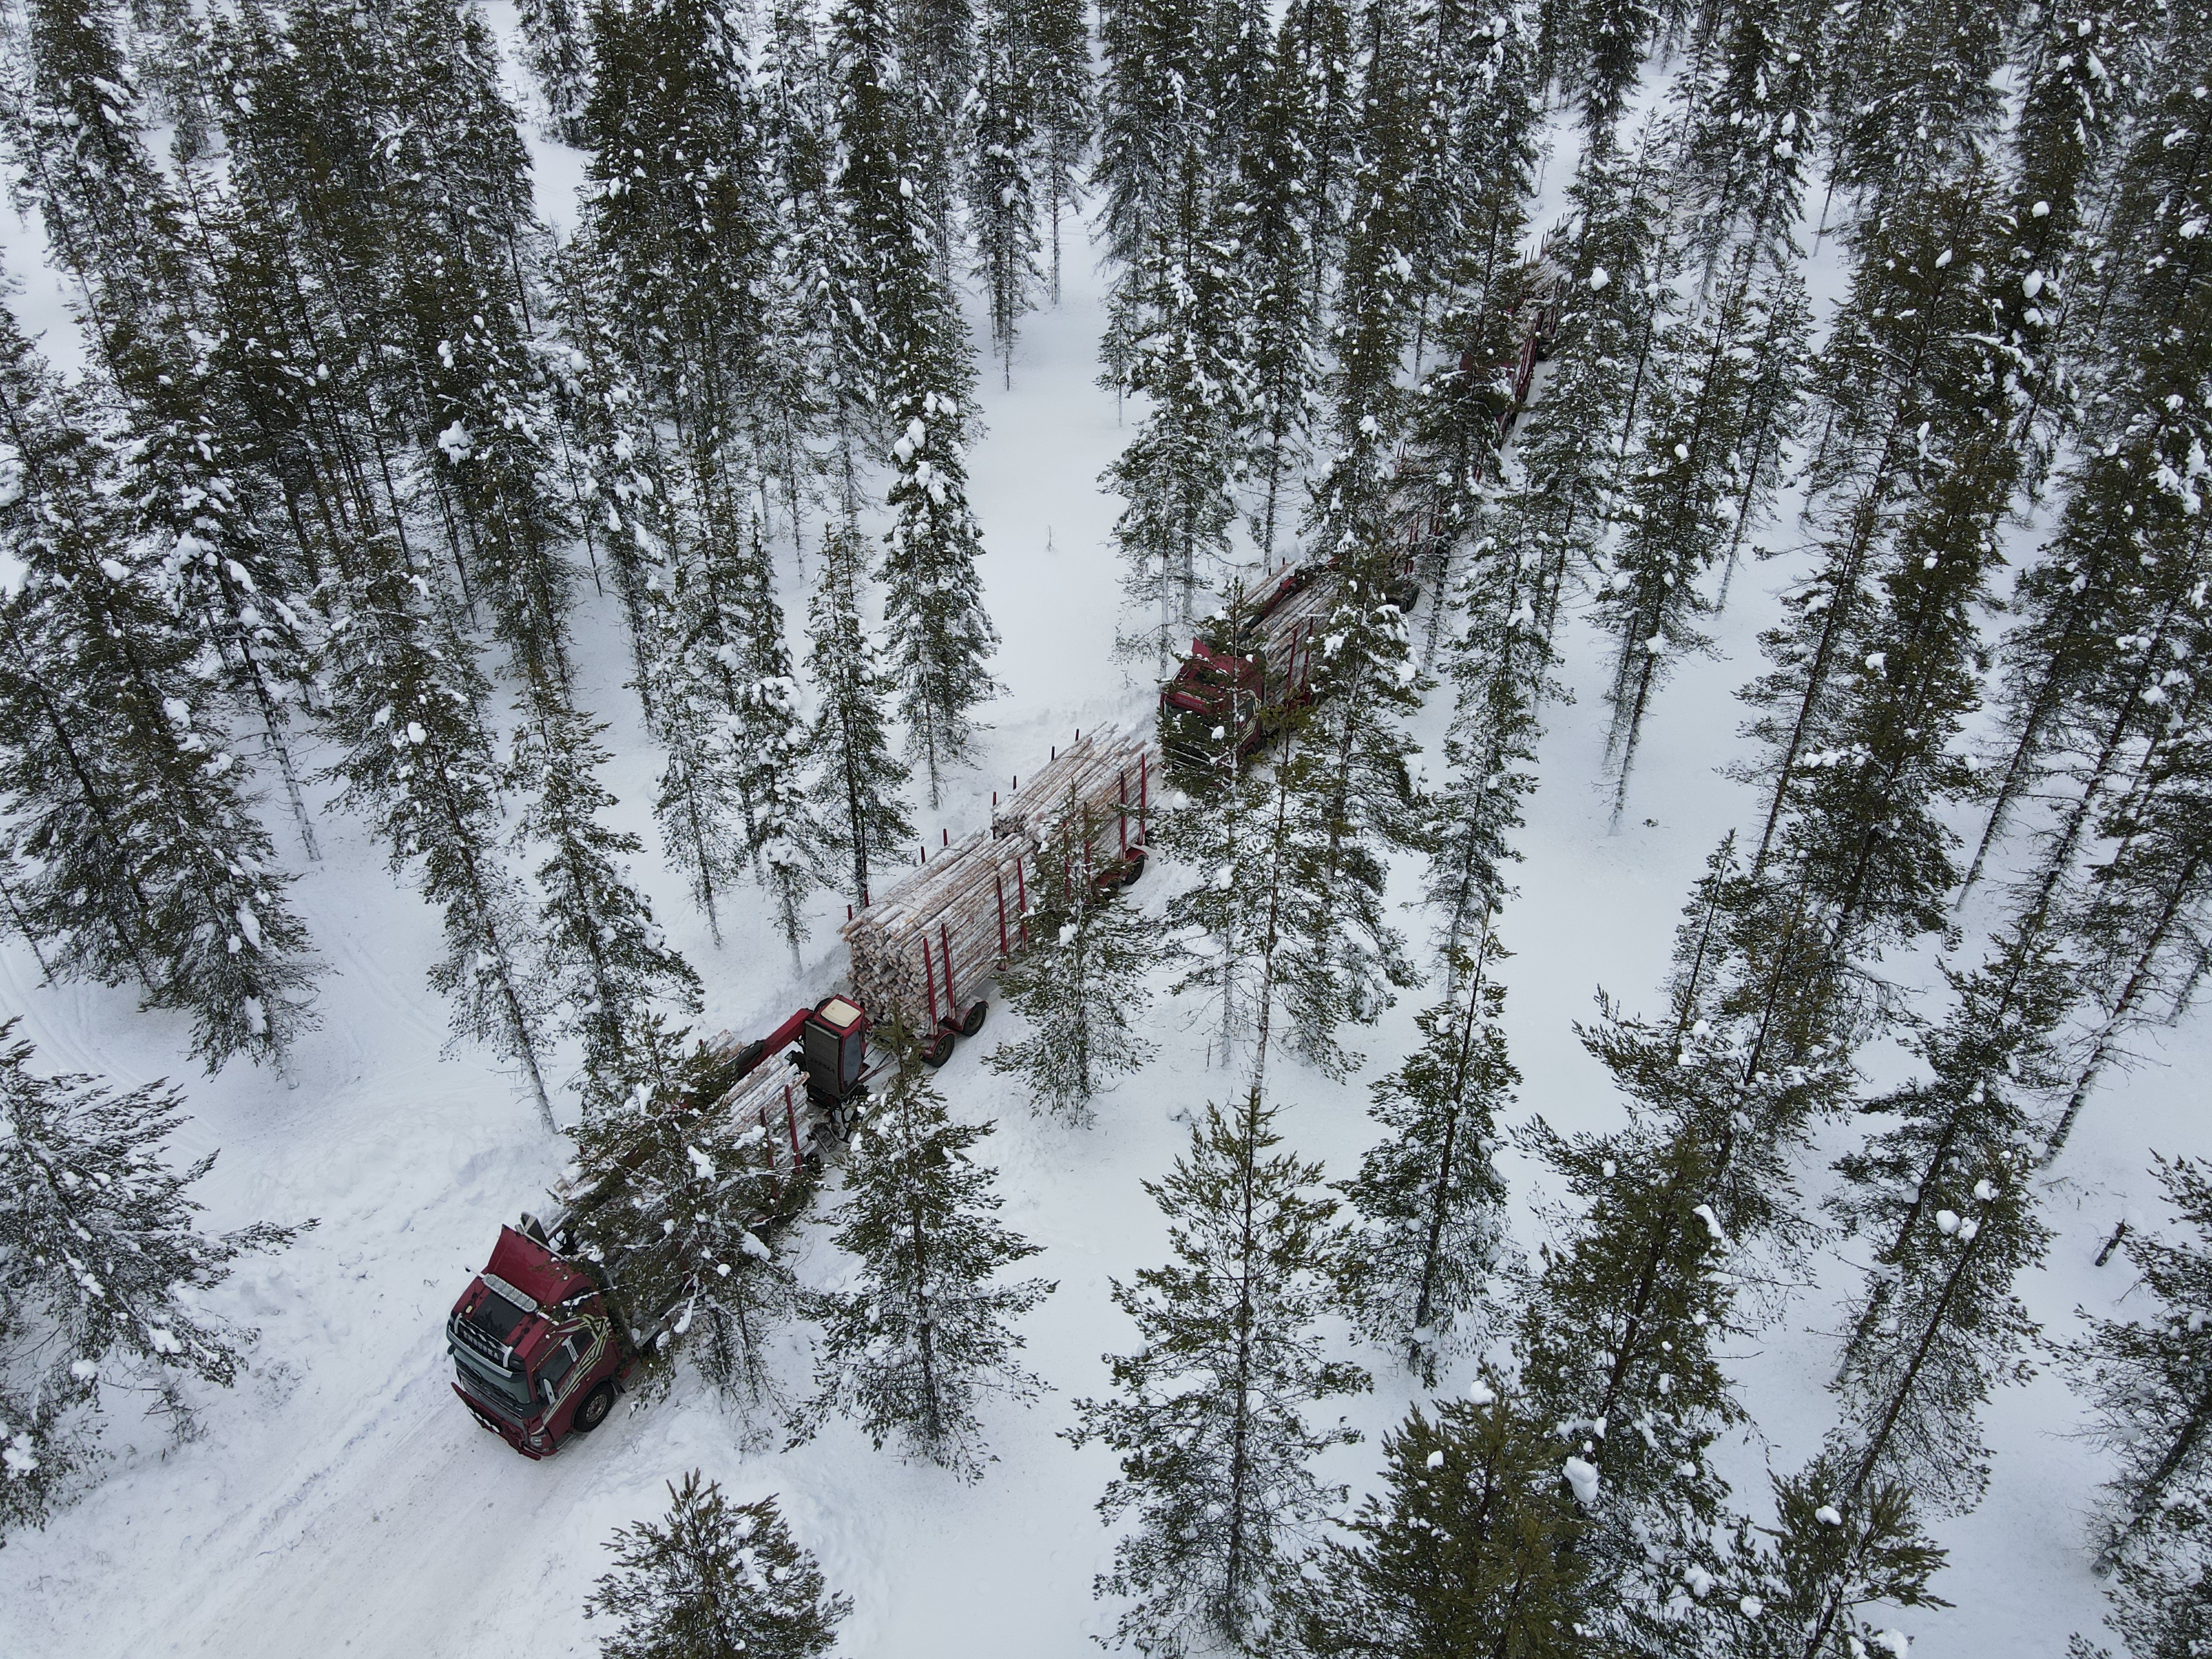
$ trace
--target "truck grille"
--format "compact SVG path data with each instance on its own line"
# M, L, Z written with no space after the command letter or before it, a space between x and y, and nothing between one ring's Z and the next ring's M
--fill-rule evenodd
M457 1344L482 1357L502 1370L511 1370L510 1349L463 1316L456 1315L448 1319L448 1337Z

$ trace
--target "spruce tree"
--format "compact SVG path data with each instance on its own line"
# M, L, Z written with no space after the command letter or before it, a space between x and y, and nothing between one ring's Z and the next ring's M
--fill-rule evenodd
M742 1505L727 1501L718 1485L694 1470L669 1488L672 1502L666 1519L620 1528L607 1543L617 1565L597 1582L586 1609L587 1617L605 1618L620 1626L599 1645L605 1659L816 1659L833 1648L836 1625L852 1611L848 1598L830 1593L813 1555L796 1544L772 1497Z
M1292 722L1261 764L1232 769L1164 821L1155 837L1179 860L1206 872L1201 882L1170 899L1167 919L1185 937L1178 952L1188 964L1170 994L1197 991L1211 1002L1224 1056L1249 1044L1255 1084L1263 1084L1279 1018L1291 1049L1331 1077L1342 1077L1358 1062L1338 1038L1343 1024L1373 1023L1397 989L1417 981L1373 884L1339 881L1334 872L1330 780Z
M1096 1591L1129 1600L1116 1620L1115 1639L1158 1655L1263 1648L1274 1637L1299 1574L1299 1550L1340 1494L1317 1480L1310 1465L1319 1451L1357 1438L1342 1422L1316 1430L1304 1408L1368 1387L1358 1367L1326 1359L1314 1322L1325 1310L1349 1244L1333 1200L1311 1195L1322 1171L1279 1148L1271 1109L1255 1086L1229 1115L1211 1105L1168 1176L1146 1187L1169 1220L1173 1261L1113 1285L1114 1301L1136 1323L1140 1346L1133 1354L1107 1356L1116 1392L1106 1401L1078 1401L1074 1444L1099 1441L1120 1455L1120 1472L1098 1504L1105 1521L1134 1520Z
M2177 1540L2164 1555L2141 1562L2126 1562L2117 1571L2112 1595L2114 1607L2106 1621L2122 1635L2130 1653L2141 1659L2192 1659L2212 1641L2212 1564L2194 1538L2185 1546ZM2080 1645L2069 1652L2095 1659L2106 1650L2091 1648L2077 1637Z
M1437 914L1438 954L1449 965L1465 954L1465 942L1508 896L1504 866L1519 856L1510 838L1522 823L1521 799L1533 788L1539 703L1553 688L1549 670L1553 659L1535 617L1541 574L1534 560L1485 536L1454 585L1455 608L1466 622L1447 652L1444 671L1454 684L1454 709L1443 746L1446 775L1428 797L1426 897Z
M2102 1490L2094 1536L2101 1570L2152 1559L2193 1539L2201 1553L2212 1518L2212 1170L2199 1160L2158 1158L2153 1169L2168 1205L2188 1232L2174 1241L2146 1231L2130 1236L2122 1246L2153 1302L2133 1310L2131 1317L2094 1321L2087 1335L2063 1351L2068 1371L2092 1412L2092 1434L2115 1458L2118 1472Z
M1495 521L1499 539L1532 558L1540 574L1534 609L1548 647L1569 580L1588 580L1617 512L1619 459L1632 428L1653 331L1668 289L1651 270L1661 251L1662 218L1651 157L1637 163L1601 154L1587 158L1570 192L1579 213L1568 291L1563 304L1552 377L1514 444L1519 476L1508 480Z
M784 630L784 613L774 593L768 552L754 525L744 559L737 568L735 602L744 629L743 676L731 739L743 763L736 779L749 823L747 854L774 904L777 926L798 968L805 925L801 906L821 881L822 827L803 782L810 733L798 707L798 689Z
M549 1132L554 1124L542 1060L549 1033L550 988L539 969L538 941L522 890L502 860L497 769L479 717L486 684L443 610L424 597L437 588L390 542L350 549L349 567L327 582L329 733L342 750L325 775L342 787L338 805L365 816L383 842L394 872L419 861L422 897L443 908L445 951L429 972L433 988L452 996L454 1038L482 1041L524 1074Z
M528 348L533 295L524 258L543 234L532 210L527 153L506 94L489 28L475 9L450 0L407 0L394 11L388 50L405 70L391 77L389 117L396 135L382 147L390 239L380 251L392 274L392 325L410 364L411 383L401 388L421 471L456 568L465 569L487 602L495 629L523 672L568 677L567 614L576 575L563 550L571 536L549 407Z
M582 114L590 94L591 62L587 9L571 0L526 0L516 9L523 63L535 78L546 107L548 133L565 143L581 145L587 138Z
M2037 859L2039 886L2048 895L2071 877L2077 851L2118 765L2160 718L2159 705L2145 699L2168 668L2175 623L2182 619L2201 529L2170 495L2142 492L2139 484L2191 440L2185 422L2136 422L2105 452L2081 459L2064 482L2069 495L2051 540L2015 584L2013 607L2021 618L2002 641L2001 742L1985 787L1990 805L1966 880L1977 883L2021 808L2056 770L2071 774L2071 798L2049 825Z
M1424 285L1415 370L1425 340L1440 349L1437 367L1419 380L1407 415L1407 445L1398 469L1404 510L1425 516L1428 550L1417 574L1432 595L1420 658L1425 669L1435 664L1458 592L1452 586L1461 556L1480 539L1499 474L1512 405L1511 382L1523 344L1537 269L1519 258L1535 175L1535 98L1530 84L1533 46L1525 13L1509 7L1473 21L1468 42L1449 40L1454 14L1436 8L1431 103L1423 118L1451 136L1449 149L1438 161L1447 175L1424 186L1443 203L1424 233L1429 242L1415 276Z
M1319 623L1322 646L1309 675L1314 702L1303 733L1303 745L1314 763L1328 836L1328 875L1332 880L1363 890L1379 909L1386 873L1380 860L1389 851L1425 851L1427 819L1412 769L1419 746L1407 729L1429 684L1418 673L1396 573L1386 552L1370 547L1339 558L1334 603Z
M213 1071L237 1054L279 1064L291 1039L313 1024L308 936L284 896L289 883L246 793L244 771L198 663L201 644L167 602L165 574L117 507L112 455L84 400L59 386L7 315L0 315L0 427L15 485L0 510L0 544L22 576L0 607L0 701L8 709L0 780L15 814L14 849L27 863L18 902L27 930L47 945L57 970L113 984L135 976L149 1005L191 1015L193 1049Z
M1833 1437L1842 1504L1856 1503L1886 1479L1905 1485L1930 1510L1961 1512L1977 1505L1989 1479L1989 1455L1978 1426L1979 1412L1994 1388L2034 1374L2027 1357L2039 1333L2013 1288L2019 1273L2039 1263L2051 1234L2036 1216L2025 1154L1998 1147L1959 1161L1955 1174L1928 1193L1925 1208L1856 1311L1856 1329L1835 1382L1845 1418Z
M1826 422L1807 473L1808 517L1823 545L1820 573L1788 598L1789 617L1762 641L1777 666L1743 695L1761 713L1753 727L1770 751L1755 773L1768 787L1767 810L1752 866L1763 871L1786 813L1835 758L1892 799L1917 806L1942 788L1944 725L1972 694L1961 659L1973 636L1970 605L1994 563L1993 529L2016 455L2002 436L2011 424L2005 355L1990 336L1990 196L1986 179L1972 177L1930 187L1856 237L1853 285L1814 372L1814 408ZM1887 668L1889 645L1867 641L1876 585L1893 571L1899 607L1891 613L1910 638L1911 657L1893 677ZM1843 730L1863 717L1887 723L1904 744L1862 769ZM1863 859L1847 854L1841 888L1823 896L1861 907L1875 895L1852 891ZM1865 849L1885 811L1879 806L1838 826ZM1906 516L1919 509L1910 557L1897 546ZM1913 801L1897 787L1901 767L1914 771ZM1930 699L1926 719L1916 723L1914 702ZM1815 836L1827 833L1807 813Z
M721 1396L748 1413L784 1410L769 1363L771 1343L798 1308L799 1287L763 1235L788 1214L807 1185L780 1113L766 1124L737 1121L713 1099L685 1099L702 1088L696 1070L677 1061L674 1039L655 1021L647 1033L667 1083L639 1083L627 1098L605 1098L591 1104L575 1133L579 1184L592 1199L570 1227L580 1252L623 1286L638 1322L670 1321L655 1359L687 1351Z
M12 89L0 127L18 170L20 200L36 207L57 261L74 280L80 316L99 360L118 379L125 355L187 320L202 323L180 207L145 145L147 123L113 12L99 0L39 0L23 9L21 23L21 86Z
M1438 1358L1482 1346L1490 1332L1496 1283L1516 1267L1504 1221L1506 1185L1491 1161L1500 1144L1498 1117L1519 1081L1500 1026L1505 989L1493 978L1494 965L1506 956L1486 916L1474 946L1447 976L1455 995L1417 1017L1424 1042L1395 1073L1375 1085L1370 1115L1389 1133L1365 1153L1358 1176L1342 1189L1362 1219L1362 1241L1350 1282L1356 1322L1368 1340L1406 1352L1409 1362L1431 1387Z
M1765 1278L1753 1264L1769 1252L1790 1264L1819 1237L1796 1192L1795 1165L1815 1121L1848 1109L1856 1082L1850 1054L1866 1026L1800 890L1745 873L1731 833L1711 854L1678 926L1662 1018L1633 1017L1601 994L1600 1023L1581 1032L1586 1048L1607 1065L1621 1092L1654 1118L1698 1136L1712 1151L1706 1198L1741 1285Z
M1597 605L1599 617L1618 638L1607 754L1614 767L1613 821L1623 813L1636 751L1658 686L1676 659L1708 647L1695 621L1712 603L1700 590L1701 580L1769 507L1778 483L1775 462L1793 435L1808 314L1802 281L1786 266L1764 273L1748 253L1735 258L1708 308L1662 333L1639 441L1642 462L1622 489L1622 528Z
M1992 80L2003 60L2009 22L2002 14L1949 0L1928 7L1909 8L1884 0L1856 0L1832 22L1826 60L1831 67L1822 123L1830 155L1830 189L1854 195L1864 223L1885 219L1895 205L1971 165L1999 125L2003 104Z
M1413 276L1419 230L1414 201L1419 140L1418 70L1406 18L1395 0L1376 0L1363 16L1364 59L1356 135L1358 166L1351 179L1343 264L1331 337L1335 362L1329 386L1331 459L1314 485L1306 523L1320 551L1340 557L1372 546L1386 535L1392 459L1402 432L1405 399L1397 379L1419 295Z
M536 915L546 969L558 988L563 1033L581 1040L581 1095L586 1114L627 1100L638 1087L669 1087L654 1030L664 1009L696 1014L701 988L697 974L664 939L649 903L631 880L628 861L643 852L641 839L603 821L617 800L596 775L611 757L600 741L605 727L575 708L554 685L540 684L528 694L517 724L507 783L525 801L515 837L525 855L538 852Z
M1030 1023L1027 1036L1000 1045L986 1061L994 1072L1023 1079L1036 1107L1087 1123L1091 1099L1116 1078L1138 1071L1158 1049L1140 1031L1152 998L1144 978L1164 955L1158 920L1146 916L1093 874L1089 850L1103 827L1094 811L1085 807L1048 835L1038 853L1028 908L1019 918L1020 944L996 975L1000 994Z
M1572 84L1591 153L1602 153L1611 148L1630 94L1639 78L1656 28L1657 13L1649 0L1584 0L1577 15L1575 75Z
M1136 319L1119 344L1121 361L1111 372L1117 389L1148 398L1145 420L1101 481L1127 502L1113 529L1126 566L1123 590L1133 605L1157 608L1157 620L1129 641L1166 664L1197 611L1197 598L1228 560L1236 508L1231 489L1237 469L1237 437L1250 397L1242 316L1245 300L1237 260L1206 216L1205 199L1193 177L1172 203L1171 216L1152 228L1142 264L1127 281Z
M218 323L210 266L218 214L206 207L190 127L204 118L204 87L171 84L178 179L173 185L146 153L144 120L112 16L100 8L64 4L34 7L27 20L28 82L6 126L20 155L22 194L38 205L52 247L78 284L83 322L123 413L120 493L173 583L170 602L184 622L219 653L241 713L258 722L310 857L317 854L285 729L305 668L302 618L289 599L293 580L267 534L271 491L228 432L235 414L209 349ZM161 62L189 81L205 67L205 33L192 20L160 17Z
M1529 1141L1587 1206L1569 1237L1543 1251L1543 1267L1522 1320L1522 1372L1534 1420L1550 1425L1561 1469L1588 1521L1582 1553L1614 1586L1600 1626L1639 1644L1696 1638L1702 1613L1680 1601L1677 1587L1696 1570L1710 1571L1724 1487L1707 1462L1707 1449L1721 1431L1742 1417L1721 1370L1716 1346L1732 1325L1733 1285L1723 1269L1729 1243L1711 1200L1716 1151L1695 1127L1642 1122L1614 1135L1562 1138L1537 1119Z
M1243 452L1237 469L1247 484L1247 525L1264 564L1273 563L1285 515L1285 496L1307 458L1310 435L1319 399L1318 320L1313 301L1309 246L1304 88L1285 24L1277 37L1270 76L1264 82L1243 151L1232 208L1235 243L1240 252L1241 290L1249 299L1250 315L1243 337L1246 373L1240 434Z
M1341 269L1346 209L1355 160L1353 135L1358 107L1353 8L1346 0L1295 0L1285 9L1280 50L1285 75L1294 76L1300 90L1302 145L1308 159L1304 179L1307 215L1305 235L1312 262L1312 309L1322 313L1330 297L1332 275Z
M2156 1017L2175 1021L2191 1006L2203 981L2208 961L2206 901L2212 896L2212 850L2203 839L2204 806L2201 695L2194 688L2175 699L2162 730L2155 730L2127 794L2096 826L2099 836L2115 847L2112 859L2093 868L2068 914L2094 1016L2083 1053L2075 1062L2073 1085L2045 1143L2046 1161L2063 1149L2091 1091L2111 1065L2126 1062L2130 1036ZM2185 642L2191 652L2207 641L2200 628ZM2168 670L2160 678L2172 683L2178 672Z
M1486 1376L1467 1401L1438 1401L1429 1416L1418 1405L1384 1443L1386 1489L1366 1498L1349 1526L1353 1542L1328 1541L1317 1563L1318 1585L1298 1608L1297 1650L1318 1656L1361 1651L1396 1659L1455 1659L1470 1653L1528 1659L1564 1659L1587 1650L1583 1627L1590 1602L1598 1599L1577 1547L1583 1528L1581 1512L1560 1481L1552 1436L1528 1417L1525 1404Z
M1688 201L1695 219L1691 239L1715 270L1731 244L1767 253L1789 249L1819 151L1819 106L1824 81L1818 17L1784 0L1755 0L1727 11L1717 44L1706 61L1686 67L1676 89L1686 118L1681 161L1689 179Z
M945 769L971 757L975 733L971 710L996 690L983 666L997 640L983 607L975 561L982 550L980 532L967 502L964 453L973 435L971 354L939 260L946 227L933 215L921 166L926 145L893 70L890 24L879 0L854 0L839 13L839 129L844 159L834 186L860 259L854 301L867 336L875 401L887 433L894 471L886 501L893 520L881 569L909 754L924 765L933 806L940 798Z
M1847 1659L1892 1644L1863 1612L1874 1605L1938 1608L1949 1606L1927 1588L1945 1561L1945 1552L1930 1543L1914 1515L1911 1488L1897 1483L1877 1484L1854 1501L1835 1502L1841 1472L1833 1458L1823 1454L1797 1474L1773 1479L1774 1526L1743 1529L1718 1608L1726 1620L1711 1650L1741 1659Z
M2057 1082L2057 1031L2071 1002L2072 965L2051 948L2047 934L2017 923L1999 941L1990 960L1973 973L1946 971L1956 1000L1942 1024L1921 1034L1915 1043L1931 1074L1869 1103L1867 1110L1899 1120L1837 1164L1846 1182L1833 1203L1850 1227L1873 1238L1875 1268L1858 1308L1851 1344L1884 1346L1894 1337L1896 1298L1917 1291L1906 1281L1926 1277L1932 1251L1941 1256L1958 1229L1957 1214L1972 1211L1961 1195L1985 1179L1985 1168L2007 1169L2026 1143L2036 1097ZM1950 1231L1931 1237L1931 1217L1941 1210L1953 1216Z
M810 746L818 761L811 784L823 812L823 838L826 850L848 863L855 902L862 907L872 902L872 872L916 832L899 793L911 774L890 750L886 733L888 699L893 686L881 663L880 648L866 630L858 607L866 553L859 532L848 526L832 530L823 545L822 569L811 605L807 666L820 703Z
M12 1487L46 1471L20 1511L35 1521L55 1492L53 1477L89 1452L83 1440L113 1395L138 1394L182 1436L193 1432L196 1413L188 1383L234 1384L256 1334L207 1308L204 1300L242 1255L282 1249L303 1229L259 1223L220 1235L203 1231L190 1190L214 1165L210 1152L179 1171L162 1156L185 1120L182 1096L161 1081L119 1093L94 1076L34 1073L34 1048L0 1023L0 1383L12 1398L0 1490L21 1504Z
M259 726L261 750L274 763L305 850L314 860L320 852L301 791L291 722L305 711L314 629L312 612L294 585L301 572L275 532L277 489L222 431L226 395L204 355L188 373L175 360L152 352L131 354L130 433L120 449L119 492L150 555L159 558L170 608L219 656L224 686L242 719Z
M2094 295L2093 272L2100 264L2103 185L2113 161L2113 143L2126 121L2131 74L2112 75L2109 62L2127 63L2131 28L2120 9L2079 8L2040 16L2015 46L2028 70L2020 118L2010 141L2017 167L2011 193L2009 262L2021 278L2004 307L2008 333L2024 348L2023 378L2029 397L2020 422L2030 452L2028 479L2032 486L2044 481L2060 437L2078 416L2075 365L2097 362L2103 354L2076 345L2078 301Z
M1048 299L1056 306L1060 297L1062 220L1079 206L1085 185L1084 163L1092 146L1096 118L1088 9L1079 0L1022 0L1015 10L1018 46L1018 63L1034 109L1036 130L1036 182L1042 185L1049 261L1047 271Z
M737 558L771 481L782 478L796 499L799 442L813 397L792 338L802 313L778 260L781 234L763 113L748 68L749 46L718 6L691 0L611 0L594 10L595 81L586 115L593 151L577 241L632 380L648 401L649 422L667 433L662 548L646 551L681 567Z
M696 560L684 560L672 571L670 589L655 608L659 626L652 672L654 725L668 757L659 783L654 811L672 861L683 872L718 944L722 899L744 871L758 830L757 806L748 790L756 762L739 736L748 685L748 622L740 611L750 560L744 544L751 526L749 515L722 535L702 540Z
M1098 90L1098 152L1091 178L1102 198L1103 240L1109 254L1131 273L1144 265L1156 227L1173 222L1178 199L1191 188L1204 112L1195 106L1206 78L1202 33L1208 9L1173 0L1112 0L1100 8L1099 34L1103 70Z
M975 93L965 113L969 161L966 172L969 224L976 244L975 272L987 298L994 345L1000 358L1003 384L1010 389L1012 360L1021 316L1034 306L1039 282L1035 170L1037 138L1034 89L1024 78L1027 67L1015 19L996 4L988 13L978 41Z
M998 1224L994 1171L974 1162L969 1150L990 1132L988 1126L954 1124L912 1044L906 1043L878 1103L849 1143L846 1194L835 1214L835 1243L857 1263L851 1289L814 1293L808 1310L822 1328L815 1397L801 1419L809 1430L833 1410L853 1418L878 1448L896 1435L913 1454L973 1480L987 1464L976 1404L986 1392L1030 1400L1044 1386L1015 1363L1024 1340L1012 1324L1056 1288L1045 1279L1000 1280L1000 1270L1038 1253L1038 1248Z

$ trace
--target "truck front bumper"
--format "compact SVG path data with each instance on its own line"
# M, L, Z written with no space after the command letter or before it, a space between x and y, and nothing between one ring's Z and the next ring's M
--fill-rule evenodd
M450 1385L479 1425L501 1437L516 1452L537 1461L553 1455L559 1443L550 1435L530 1431L526 1426L511 1423L486 1409L456 1382Z

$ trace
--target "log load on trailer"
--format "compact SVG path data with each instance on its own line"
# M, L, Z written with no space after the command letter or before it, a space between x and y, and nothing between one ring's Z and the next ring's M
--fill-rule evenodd
M649 1215L641 1217L637 1246L592 1261L575 1250L574 1224L623 1194L623 1177L635 1158L587 1184L566 1179L550 1190L556 1206L543 1220L526 1212L517 1225L502 1227L489 1260L453 1305L447 1328L456 1392L479 1424L532 1459L550 1456L569 1437L597 1428L649 1352L674 1328L690 1287L682 1280L641 1307L628 1291L630 1285L658 1278L647 1259L660 1239ZM693 1087L670 1109L761 1133L778 1191L796 1187L823 1130L840 1134L866 1090L866 1013L853 998L836 994L794 1013L765 1037L743 1043L726 1032L702 1044L693 1060Z
M980 1030L989 1006L981 994L1000 965L1025 944L1029 884L1041 856L1080 860L1097 884L1128 885L1141 873L1158 756L1146 739L1111 730L1092 732L1054 750L1049 764L994 806L989 826L946 844L845 924L853 983L880 1022L896 1021L921 1044L922 1058L934 1066L950 1059L956 1039Z

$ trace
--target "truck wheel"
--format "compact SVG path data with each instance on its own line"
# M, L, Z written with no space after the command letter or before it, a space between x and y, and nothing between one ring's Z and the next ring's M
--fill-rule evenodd
M962 1036L973 1037L982 1029L988 1017L989 1004L985 1000L979 1000L969 1008L963 1018L960 1029Z
M579 1434L587 1434L603 1424L612 1410L615 1401L615 1389L611 1381L603 1381L587 1394L577 1408L571 1424L573 1431Z
M940 1067L949 1060L952 1054L955 1042L955 1033L950 1030L939 1030L921 1048L921 1057L925 1063L933 1068Z

